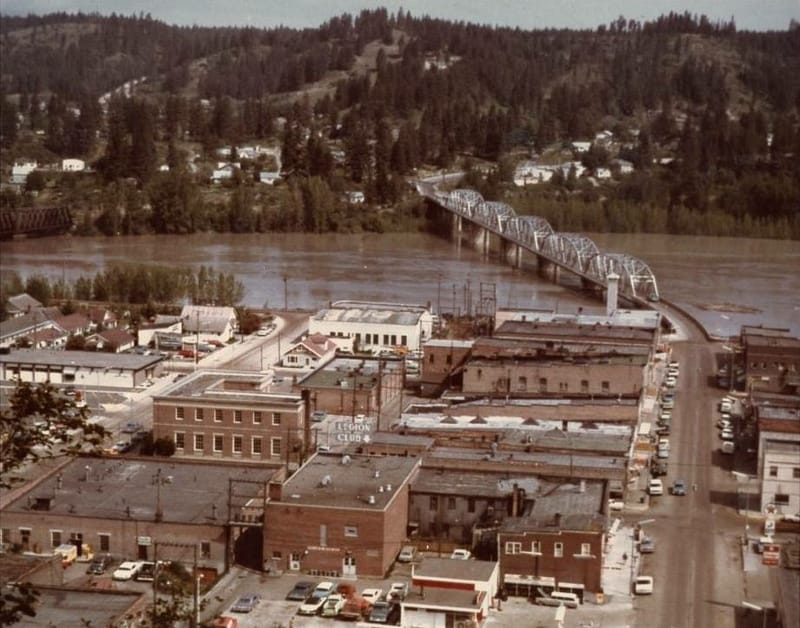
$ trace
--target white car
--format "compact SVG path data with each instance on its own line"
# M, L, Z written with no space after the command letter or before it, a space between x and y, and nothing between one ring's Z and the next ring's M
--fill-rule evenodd
M734 434L733 430L729 429L722 429L720 433L720 436L722 440L726 441L730 441L734 440Z
M634 582L634 593L637 595L648 594L652 594L654 589L654 580L652 576L638 576Z
M132 580L137 574L142 564L141 562L131 561L125 561L119 565L119 566L112 574L112 579L115 580L125 581Z
M661 479L650 479L648 486L648 493L652 496L663 495L663 483Z
M305 602L298 608L298 614L305 615L316 615L323 607L327 599L334 591L336 586L334 582L324 581L319 583Z
M387 596L387 600L400 601L404 600L408 593L408 582L393 582L390 586Z
M472 558L472 554L469 550L463 549L455 549L451 554L450 558L453 559L467 560Z
M669 388L673 388L676 386L677 382L677 378L673 376L670 375L665 378L664 382L665 386Z
M362 591L360 595L365 600L371 604L373 604L381 598L383 594L383 590L376 588L367 588Z

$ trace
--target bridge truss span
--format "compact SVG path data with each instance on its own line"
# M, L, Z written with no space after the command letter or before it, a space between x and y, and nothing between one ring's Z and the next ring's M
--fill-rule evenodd
M537 252L541 251L545 239L555 233L552 227L545 219L534 216L516 216L507 220L505 231L509 238L521 245L526 246Z
M615 273L620 277L622 292L638 298L646 298L650 300L659 300L659 295L655 275L646 263L635 257L621 253L599 253L590 260L586 274L598 281L607 283L608 274Z

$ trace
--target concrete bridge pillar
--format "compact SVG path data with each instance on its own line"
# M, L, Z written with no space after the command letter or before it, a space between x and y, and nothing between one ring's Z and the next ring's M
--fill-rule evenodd
M456 244L459 250L461 246L462 233L463 229L462 217L458 214L452 213L452 219L451 238Z

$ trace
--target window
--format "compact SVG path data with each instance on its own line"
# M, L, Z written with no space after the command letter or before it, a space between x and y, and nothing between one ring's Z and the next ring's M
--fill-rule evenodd
M794 467L792 471L792 475L793 479L800 479L800 467Z
M323 547L327 546L327 524L320 524L320 533L319 546Z
M401 345L406 346L408 345L407 336L405 335L401 335Z
M451 510L455 510L456 508L456 498L454 497L448 497L448 509Z
M183 420L184 418L184 408L182 407L176 407L175 410L175 416L176 420Z
M438 510L438 500L437 496L430 496L429 505L429 509L433 511Z
M518 383L517 387L518 391L523 392L527 391L527 377L521 375L518 379Z
M452 353L448 353L446 356L446 360L445 361L447 365L452 365L453 359L453 355Z
M219 453L223 452L224 442L224 438L222 434L213 434L213 450L215 453Z
M260 456L262 453L262 437L252 437L252 454Z
M774 504L784 506L789 505L790 499L788 494L778 494L777 492L774 496Z
M185 447L185 432L175 432L174 436L175 438L175 444L176 450L183 450Z
M281 456L281 438L271 438L271 456Z
M601 384L601 391L604 393L609 393L610 391L610 385L609 381L602 381Z
M581 546L581 556L591 556L591 544L589 543L582 543Z
M261 424L262 422L262 412L260 411L254 411L253 414L253 424Z
M389 336L388 334L384 334L383 337L383 344L385 345L389 345Z
M11 543L11 530L8 528L2 528L0 531L0 545L5 545Z
M588 380L581 380L580 387L581 393L585 394L589 392L589 384Z
M351 538L358 538L358 527L354 525L344 526L344 536Z
M240 435L233 435L233 454L242 454L243 437Z
M539 392L547 392L548 386L547 378L540 378L539 381Z
M475 498L471 497L469 498L468 499L468 511L469 513L473 513L475 512L476 504Z
M563 555L563 543L559 542L555 542L557 543L554 543L554 557L562 557Z
M280 426L281 424L281 413L279 412L273 412L272 415L272 425L275 426Z
M233 419L234 423L241 423L242 421L242 411L240 410L234 410L234 412Z
M50 530L51 543L51 547L57 547L62 544L62 530Z
M204 418L204 415L203 408L196 408L195 411L195 421L201 422Z
M435 356L432 352L429 356L429 362L430 364L434 364L435 360Z
M391 345L395 346L396 344L397 346L397 338L396 334L392 334L391 337Z
M541 541L533 541L531 544L531 550L533 554L536 554L541 555L542 553Z
M521 542L505 542L505 554L519 554L521 551Z
M99 533L98 536L99 543L99 547L100 551L106 552L110 552L110 534L106 533Z
M560 382L559 385L559 391L562 392L567 392L568 390L568 383L566 382Z
M214 409L214 421L217 422L222 422L223 418L223 413L222 409Z
M194 436L194 451L204 451L204 433L195 433Z
M200 546L200 550L201 558L206 559L211 559L211 543L208 541L201 541Z
M776 465L772 465L769 469L769 476L772 477L777 477L778 475L778 468Z

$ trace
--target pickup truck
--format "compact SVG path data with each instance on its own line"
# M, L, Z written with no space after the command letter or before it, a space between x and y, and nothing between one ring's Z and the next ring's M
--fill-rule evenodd
M369 614L372 607L372 603L361 596L355 595L346 601L339 613L338 617L342 619L360 621Z

